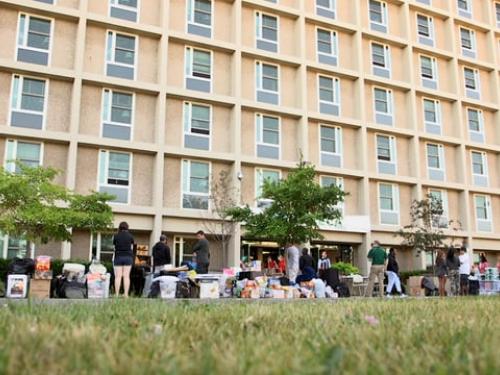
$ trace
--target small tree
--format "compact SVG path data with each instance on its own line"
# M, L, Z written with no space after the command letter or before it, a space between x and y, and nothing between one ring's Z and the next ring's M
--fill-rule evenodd
M444 210L441 199L428 194L425 199L413 201L410 210L410 214L411 222L398 231L395 235L403 238L401 245L409 247L415 250L417 254L425 254L430 251L432 255L432 268L434 273L434 254L437 249L445 246L445 241L447 237L442 229L446 228L450 228L456 231L461 228L460 222L453 220L449 220L443 217Z
M53 180L59 172L52 168L45 168L41 167L33 168L18 164L18 172L14 173L0 168L0 232L13 236L25 238L33 249L34 243L45 244L51 241L71 241L71 229L80 229L92 231L104 231L112 228L113 216L111 208L107 203L113 197L107 194L95 193L87 195L81 195L69 190L62 186L55 184Z
M275 182L268 180L264 181L261 198L269 200L270 204L266 209L257 212L248 206L230 208L227 212L234 220L243 223L248 236L254 238L263 238L274 241L283 246L290 243L303 243L315 239L323 239L319 231L319 222L341 221L342 212L335 206L343 200L345 193L338 187L334 185L322 188L315 180L316 173L314 166L301 161L296 168L289 173L286 179Z
M221 245L223 256L223 265L227 264L227 257L230 239L235 229L236 223L228 213L228 209L236 205L236 188L232 182L232 177L230 172L223 170L216 176L212 176L210 189L211 193L209 198L210 200L210 212L218 219L216 222L205 220L203 225L207 233L211 235L214 241Z

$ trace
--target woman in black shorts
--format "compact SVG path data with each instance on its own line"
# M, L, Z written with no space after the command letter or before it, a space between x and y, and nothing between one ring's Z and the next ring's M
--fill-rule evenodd
M128 232L129 227L126 222L121 222L118 229L118 233L113 236L113 244L115 248L114 261L113 259L115 279L115 295L119 295L122 279L123 277L124 297L128 297L130 282L130 273L133 262L133 253L134 237Z

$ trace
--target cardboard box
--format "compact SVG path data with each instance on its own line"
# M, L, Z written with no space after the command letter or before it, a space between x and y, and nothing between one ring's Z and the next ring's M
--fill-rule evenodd
M33 277L34 279L47 280L51 280L53 277L53 272L52 270L44 271L36 270L34 275Z
M28 275L8 275L7 286L6 294L7 298L26 298L27 293L28 289Z
M30 298L41 299L45 299L50 298L50 294L51 280L49 279L32 279L30 283L30 289L29 296Z
M421 284L423 277L424 276L410 276L408 280L408 285L411 289L412 287L416 288L421 288Z
M88 273L87 276L87 290L89 299L95 299L108 298L109 296L110 278L110 274L108 273L104 275L96 273Z
M425 296L425 290L419 287L411 287L410 285L409 290L409 295L412 296L417 297L421 297Z

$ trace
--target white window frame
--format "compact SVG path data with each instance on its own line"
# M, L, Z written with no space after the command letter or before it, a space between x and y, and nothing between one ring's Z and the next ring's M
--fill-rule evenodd
M13 237L0 232L0 237L1 237L3 241L3 245L0 249L1 255L0 259L7 259L8 253L8 247L9 237ZM26 252L25 256L28 257L34 258L34 254L33 251L36 252L36 244L31 246L35 246L31 248L30 249L30 244L25 240L21 238L17 238L17 240L21 240L26 241Z
M473 178L477 176L485 178L489 183L489 181L488 160L486 152L481 151L477 150L470 150L471 167L471 171ZM479 174L474 172L474 163L473 154L476 154L474 153L482 155L481 156L481 160L482 168L484 173L483 174Z
M477 93L480 94L480 79L479 70L477 69L464 66L463 68L464 80L464 84L465 90L469 90ZM473 72L475 87L474 89L470 88L469 89L466 85L466 77L465 73L466 69L470 70Z
M432 198L432 193L438 193L440 196L441 203L443 211L442 215L440 216L438 220L439 220L438 226L435 225L435 221L431 218L431 226L435 228L448 228L449 224L449 214L448 195L446 190L433 188L429 188L428 193ZM446 223L446 225L443 224Z
M472 5L471 0L462 0L466 3L467 9L463 9L459 7L459 0L457 0L457 8L460 12L461 11L471 14L469 15L472 15Z
M213 30L214 20L214 15L215 5L213 0L209 0L211 4L211 13L210 11L211 19L211 24L209 25L202 24L195 21L195 0L186 0L187 2L187 6L186 10L187 16L187 21L186 25L190 24L208 29Z
M320 182L320 186L323 187L327 186L323 184L323 179L327 178L336 180L335 181L335 185L344 191L344 179L343 177L327 175L321 175L319 176ZM341 213L343 217L345 214L345 200L339 202L333 207L337 208Z
M375 159L377 162L377 171L378 169L378 162L382 162L394 164L396 167L397 165L397 151L396 138L395 136L382 133L375 133ZM389 148L390 158L389 160L379 159L378 148L378 138L380 137L384 137L389 139Z
M337 58L337 65L339 65L339 60L338 62L339 57L338 50L338 34L336 30L331 30L321 27L316 27L316 46L317 56L321 55L329 57L333 57ZM323 52L320 52L318 46L319 40L318 35L318 31L328 32L330 35L330 43L332 47L332 52L333 53L329 54Z
M382 225L399 226L400 220L400 213L399 190L399 185L392 183L382 182L378 182L378 195L377 200L378 198L379 218L379 223ZM381 204L381 185L390 185L392 190L391 193L391 197L393 205L393 209L391 210L386 209L382 209ZM398 224L388 224L382 223L382 212L393 213L397 214L398 220Z
M182 210L206 211L210 211L211 207L211 202L210 198L211 192L212 162L208 161L191 159L183 158L181 161L181 177L180 181L181 185L180 206ZM208 193L191 192L190 182L191 178L191 162L199 163L208 164ZM184 194L193 195L203 197L207 197L208 204L207 209L195 208L187 208L183 207ZM187 169L189 174L186 176L184 172L184 163L186 162L189 164ZM186 192L184 188L186 184L187 188ZM187 178L186 183L183 179Z
M476 222L476 231L479 232L478 228L479 228L478 222L489 223L492 229L488 232L492 232L493 230L493 219L492 212L491 199L490 195L482 194L475 194L473 195L474 201L474 215ZM478 209L476 198L478 197L483 197L485 198L486 212L487 217L486 219L482 219L478 218L477 211L477 207ZM486 232L487 231L480 231L482 232Z
M104 123L113 124L111 125L126 127L130 128L130 141L133 141L134 126L136 109L136 96L134 92L130 92L118 90L116 90L109 88L103 88L102 93L101 130L101 138L104 131ZM130 124L112 121L112 100L114 92L124 94L132 95L131 120ZM109 103L106 103L106 93L110 94L109 95ZM106 104L110 104L108 108L106 108Z
M316 8L320 8L334 13L336 16L336 0L329 0L330 6L331 7L326 7L320 4L318 4L317 0L315 0L315 4Z
M139 57L139 37L136 35L124 32L107 29L105 33L105 44L106 48L104 56L105 60L105 75L106 73L106 68L108 63L125 67L133 68L134 75L133 79L135 80L137 76L137 69ZM134 53L134 64L129 64L115 61L116 55L116 39L118 34L125 36L135 38ZM108 45L108 37L111 32L112 37L111 40L111 46ZM108 51L111 50L111 55L113 56L108 56Z
M257 155L258 151L257 150L259 145L261 145L278 149L278 155L279 155L278 159L281 160L281 147L283 135L282 132L282 124L280 116L274 116L263 113L256 113L255 116L256 141L255 154ZM278 120L278 145L264 142L264 117L272 118Z
M495 2L495 18L496 20L497 28L500 28L500 2L496 1L498 2Z
M202 80L210 82L210 93L212 92L213 80L213 51L207 49L190 46L185 46L185 62L184 66L185 74L185 78L189 78L193 79ZM210 53L210 78L195 76L193 75L194 57L194 50L206 52Z
M318 74L317 76L318 96L318 109L321 103L332 105L332 104L335 105L339 106L339 117L340 115L340 107L341 103L340 96L340 79L336 77L326 75L322 74ZM320 94L320 79L321 77L329 79L333 80L332 81L333 101L329 102L331 101L322 100Z
M95 235L96 241L96 259L101 260L102 246L102 238L103 234L100 232L96 233L91 233L90 241L89 254L89 260L91 260L93 256L92 251L94 237ZM104 252L105 254L109 254L113 255L115 253L110 251L111 252ZM114 235L112 234L106 234L112 236Z
M133 153L129 152L118 151L107 149L98 149L98 156L97 191L99 191L100 186L110 187L114 187L118 186L124 189L127 188L127 203L117 202L109 202L110 204L117 205L127 205L131 204L131 198L133 178ZM109 173L109 159L110 153L114 153L129 154L129 174L128 185L122 185L110 184L108 183ZM100 184L101 166L103 164L105 169L104 173L104 177L105 183ZM103 156L105 152L105 159L104 163L101 163L101 159Z
M467 107L465 108L467 115L467 126L469 133L473 133L482 135L484 136L485 135L484 130L484 122L483 111L477 108L471 107ZM472 130L470 127L470 116L469 111L474 111L476 112L478 116L478 120L479 130Z
M43 165L44 153L44 142L35 142L8 138L5 142L5 146L4 169L10 173L14 173L16 169L16 164L17 163L13 162L18 160L17 149L19 142L28 144L39 145L40 147L39 160L38 165L41 166ZM13 159L9 154L10 149L14 157ZM13 145L11 150L9 144Z
M391 70L392 72L391 63L391 53L390 46L387 44L372 41L370 44L371 50L371 63L372 67L376 67L381 69L385 69L389 71L389 75L391 76ZM384 66L379 65L375 64L374 55L374 51L373 46L375 45L381 46L383 47L384 55Z
M42 124L42 130L46 129L45 128L47 115L46 116L47 111L49 94L49 80L39 77L17 74L13 74L11 81L11 93L9 103L9 124L12 110L32 114L42 115L43 119ZM44 97L44 104L42 112L30 110L22 109L21 106L23 85L24 79L31 79L40 81L44 81L45 86ZM16 76L19 80L19 82L16 93L14 93L15 87L15 82Z
M382 22L375 21L371 19L370 6L370 0L368 0L368 15L369 21L370 23L374 23L388 28L388 13L387 4L385 1L375 0L371 0L373 1L381 4L381 10Z
M475 53L477 52L476 35L475 31L471 29L461 26L459 27L460 43L463 52L464 49L469 51ZM464 46L463 41L462 34L462 30L468 32L470 40L471 46L471 48Z
M417 24L417 34L418 36L432 40L434 43L435 39L435 34L434 21L433 17L422 13L418 13L416 14ZM419 16L425 18L427 22L427 25L426 25L429 30L429 35L424 35L420 33L418 19L419 21Z
M257 90L274 94L278 95L278 105L280 102L281 76L280 65L261 61L257 60L255 64L256 89L256 97L257 95ZM274 91L263 88L263 65L273 66L277 68L277 91Z
M422 100L422 104L423 114L424 124L430 123L429 124L437 126L442 130L442 118L441 105L440 100L431 98L429 97L423 97ZM427 101L429 101L433 103L436 120L435 122L431 122L426 120L425 113L426 112L425 103Z
M213 120L213 109L212 105L204 103L191 101L183 101L183 135L192 135L200 137L205 137L209 139L209 147L208 151L212 150L212 142ZM193 105L205 107L209 109L209 134L207 134L192 132L192 109ZM183 143L185 148L185 137L183 137Z
M342 140L343 135L342 128L338 126L331 125L323 123L318 123L318 140L320 156L321 161L321 155L325 154L328 155L334 155L340 157L340 162L341 168L343 165L343 138ZM334 129L335 143L335 148L334 152L327 151L323 151L321 147L321 139L322 141L321 129L322 127Z
M256 30L255 37L256 41L260 40L267 43L275 44L277 49L277 53L279 53L280 39L280 17L273 14L260 11L255 11L255 24ZM262 19L264 15L265 16L276 18L276 35L277 39L276 41L263 38L263 23Z
M422 80L426 80L434 82L438 85L439 75L438 77L439 72L436 58L432 56L421 54L419 54L420 70L420 76ZM422 60L423 58L427 58L431 60L432 78L430 78L423 76L422 71L423 63L422 65Z
M48 53L48 59L47 66L51 65L52 50L53 46L54 33L54 29L55 19L38 15L39 14L32 14L23 12L19 12L18 17L18 22L16 35L15 54L17 61L17 54L18 48L21 48L34 51ZM50 32L49 45L47 50L45 49L33 47L27 45L29 25L29 20L32 18L38 18L43 20L50 21ZM22 16L25 16L25 23L24 27L23 34L21 37L21 23L20 21Z
M255 198L256 206L258 206L259 201L267 201L268 199L261 198L262 191L262 187L264 182L264 178L263 175L265 171L272 172L277 172L278 174L278 179L281 180L282 178L282 174L281 170L273 168L256 168L255 171Z
M374 114L379 114L383 115L390 116L394 119L394 112L393 93L392 89L388 89L384 87L378 86L374 86L372 91L373 95L373 108ZM388 112L383 112L377 111L376 103L376 99L375 90L377 89L382 90L386 92L387 104L387 108Z
M111 17L111 8L123 9L124 10L136 13L137 17L136 16L137 22L140 18L140 10L141 6L140 1L142 0L137 0L137 5L136 7L132 7L127 5L119 4L119 0L109 0L109 14Z
M446 171L445 154L444 145L442 144L430 142L426 142L425 144L426 158L426 163L428 175L428 179L430 174L430 170L438 171L442 172L445 177L446 175ZM429 153L428 146L437 146L438 150L438 156L437 154L439 167L438 168L429 166Z

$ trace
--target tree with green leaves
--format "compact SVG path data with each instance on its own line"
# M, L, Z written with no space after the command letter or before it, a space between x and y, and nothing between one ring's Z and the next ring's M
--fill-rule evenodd
M98 193L94 192L88 195L81 195L53 182L59 171L53 168L38 167L34 168L18 164L15 172L10 172L2 168L0 170L0 232L8 235L27 240L31 246L35 244L45 244L51 241L71 241L72 229L88 230L92 232L108 230L112 228L113 216L111 208L107 203L113 197L107 194Z
M227 210L228 214L236 221L244 224L246 236L256 239L264 239L274 241L281 245L304 243L314 239L322 239L323 237L320 232L319 224L323 222L339 222L343 215L336 205L344 200L345 193L336 185L321 187L316 180L316 172L314 166L301 160L295 169L291 170L286 178L278 181L264 180L261 197L269 202L268 207L262 210L254 210L247 205L243 207L233 207Z
M461 229L461 222L454 220L450 220L444 216L444 211L442 201L439 197L428 194L425 199L413 201L410 210L411 223L397 231L395 235L403 238L401 245L414 249L417 255L424 254L428 252L432 255L433 271L434 269L434 255L437 249L444 247L447 236L444 232L444 229L450 229L457 231Z

